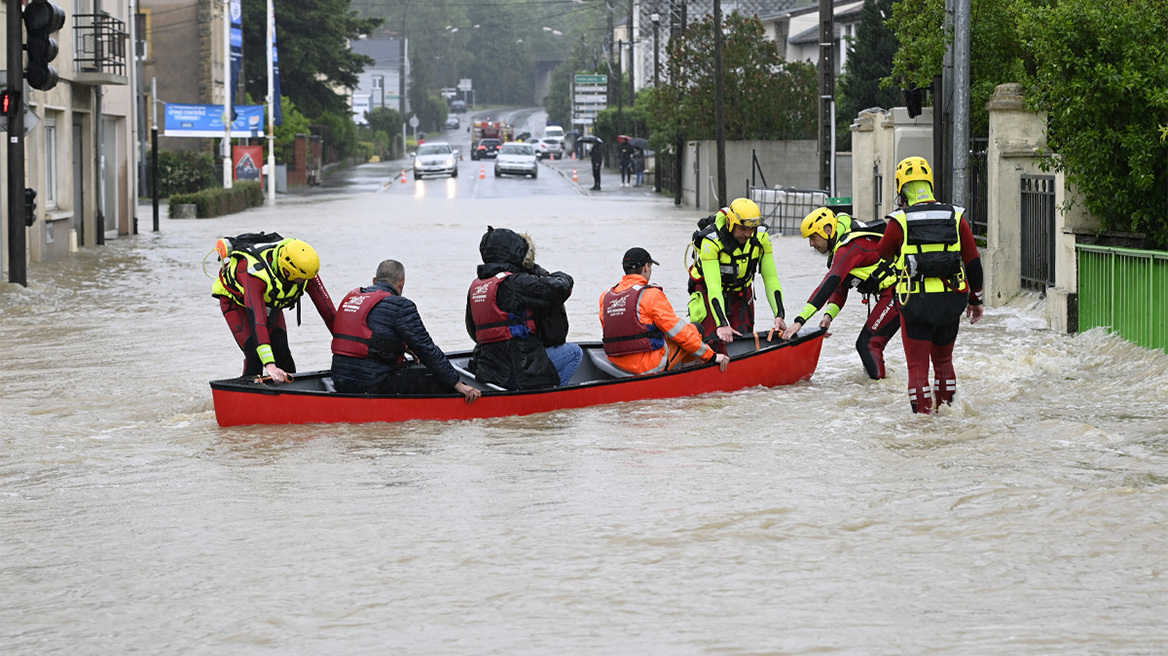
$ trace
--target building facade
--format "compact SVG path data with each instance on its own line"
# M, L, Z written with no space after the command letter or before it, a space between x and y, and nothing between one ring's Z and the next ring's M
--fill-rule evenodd
M28 107L26 125L33 124L24 139L25 187L37 191L36 222L25 231L27 261L40 262L136 232L135 217L137 203L135 110L133 92L131 34L132 5L129 0L75 0L59 5L66 15L65 26L54 35L60 49L52 64L58 72L59 83L47 91L34 90L25 85L23 98ZM0 257L7 280L9 267L8 226L0 234ZM0 148L0 162L7 166L8 138ZM7 185L0 185L2 207L8 208ZM23 73L8 71L11 87ZM12 217L5 210L5 220L24 222L24 216ZM0 38L5 53L10 46L4 31ZM0 20L8 21L6 2Z

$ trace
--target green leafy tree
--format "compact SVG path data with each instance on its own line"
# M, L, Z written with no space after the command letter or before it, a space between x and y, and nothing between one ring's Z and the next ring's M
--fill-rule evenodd
M893 0L865 0L861 12L855 41L849 44L846 69L838 81L837 129L839 148L850 149L851 138L850 125L862 110L874 107L889 108L902 104L902 97L898 90L881 86L881 81L891 75L893 59L898 47L896 36L886 23L892 12Z
M281 96L281 110L283 122L275 128L275 142L276 158L278 162L291 162L295 159L294 142L297 134L310 134L311 121L304 115L289 97Z
M1168 126L1168 48L1164 44L1163 31L1168 22L1168 4L1158 0L1133 0L1103 4L1090 0L1060 0L1056 5L1021 12L1019 30L1028 49L1033 53L1034 74L1026 80L1027 99L1033 109L1047 113L1047 144L1055 154L1054 167L1065 172L1069 182L1082 193L1086 208L1108 229L1145 232L1154 248L1168 248L1168 221L1164 218L1168 193L1168 149L1164 131Z
M359 18L350 7L350 0L302 0L293 4L275 4L275 13L280 69L281 93L292 99L307 116L316 118L328 111L343 113L348 111L348 98L336 90L356 87L359 73L373 60L352 52L347 41L369 33L382 22L379 18ZM247 92L257 98L266 97L267 92L265 3L246 1L243 5L244 53L243 73Z
M779 56L775 43L765 38L763 25L756 17L746 18L734 11L724 21L723 59L725 100L724 110L726 138L732 140L755 139L793 139L814 138L817 132L818 79L815 67L805 62L786 62ZM690 25L684 37L671 43L667 68L671 78L653 96L654 105L650 113L655 145L672 143L680 136L692 139L711 139L715 137L713 79L713 19L708 15L704 20Z
M1017 15L1031 7L1048 5L1048 0L971 0L970 118L972 134L983 135L988 134L988 116L985 105L997 85L1022 79L1033 64L1017 33ZM945 0L900 0L893 4L890 25L899 43L891 73L883 82L884 88L895 89L925 88L931 85L934 76L942 73L944 56L952 41L952 33L945 28Z

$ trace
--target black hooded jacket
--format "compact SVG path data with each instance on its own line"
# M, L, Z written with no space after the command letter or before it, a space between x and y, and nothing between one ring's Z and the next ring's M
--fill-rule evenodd
M477 278L485 279L502 272L514 273L500 282L497 299L500 309L519 315L530 308L535 316L536 334L525 338L513 338L495 343L476 345L471 367L479 381L517 389L552 388L560 383L557 371L546 353L546 347L565 343L568 330L568 322L564 303L572 293L573 279L564 272L550 273L533 263L528 270L523 265L529 246L523 237L508 229L489 229L480 243L480 251L484 263L477 268ZM468 293L465 319L466 329L473 340L476 335Z

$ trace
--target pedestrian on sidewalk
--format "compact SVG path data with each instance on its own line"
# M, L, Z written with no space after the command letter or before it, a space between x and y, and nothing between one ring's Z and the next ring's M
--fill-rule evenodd
M636 148L633 157L633 165L636 178L636 182L634 186L639 187L643 185L645 177L645 155L644 150L640 148Z
M635 149L628 141L623 141L619 148L619 162L621 178L621 187L627 187L631 186L633 175L633 153Z
M601 169L603 162L603 153L602 144L598 143L593 143L590 156L592 167L592 173L594 180L594 184L590 190L601 190Z

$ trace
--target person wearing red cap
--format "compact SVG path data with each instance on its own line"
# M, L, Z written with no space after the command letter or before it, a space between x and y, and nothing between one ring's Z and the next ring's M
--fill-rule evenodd
M679 319L662 289L649 283L653 266L658 264L644 248L634 247L625 252L622 263L625 275L619 283L601 295L599 301L599 315L603 331L603 348L610 361L619 368L633 374L661 373L692 361L717 362L721 371L725 372L730 358L716 352L703 342L698 326Z

